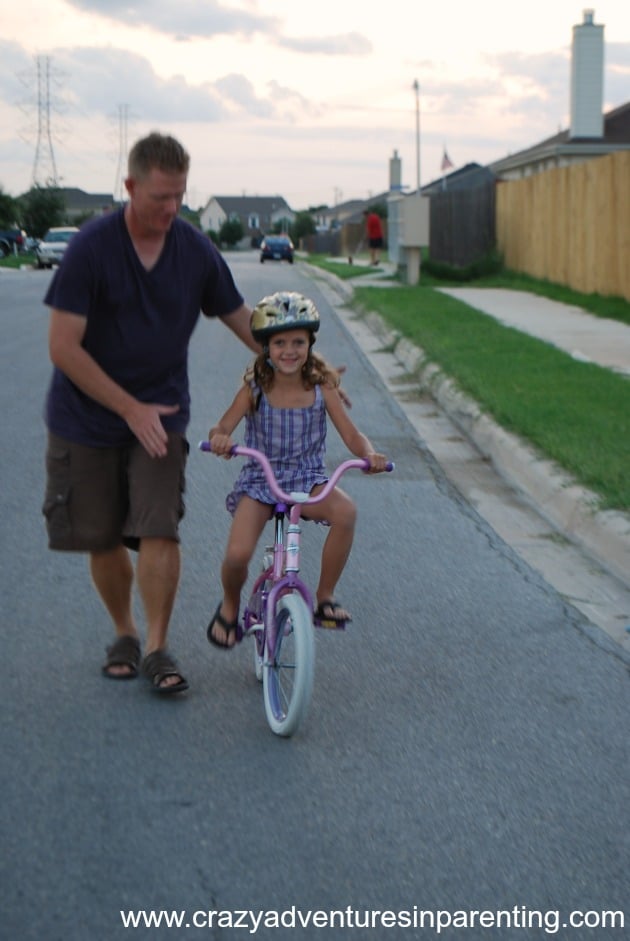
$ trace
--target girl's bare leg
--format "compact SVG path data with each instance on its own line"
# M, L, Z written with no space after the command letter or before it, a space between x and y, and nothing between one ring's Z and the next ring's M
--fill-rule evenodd
M222 585L224 594L219 612L228 624L235 622L239 615L241 593L247 579L250 562L263 529L270 516L270 507L243 495L236 509L221 570ZM228 642L228 633L218 620L215 620L211 633L215 641L222 646ZM235 643L233 638L229 645Z
M336 587L349 557L353 542L356 519L356 506L348 495L339 488L335 488L329 497L321 503L309 507L306 511L309 518L329 521L330 528L323 547L319 582L316 593L318 603L334 600ZM342 609L338 609L335 616L340 620L350 613ZM313 492L318 492L316 487Z

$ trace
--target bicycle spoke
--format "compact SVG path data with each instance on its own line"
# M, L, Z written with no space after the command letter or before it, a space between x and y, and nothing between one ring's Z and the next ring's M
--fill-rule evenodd
M277 734L285 736L293 734L306 713L311 696L314 665L314 650L312 620L308 609L301 596L295 594L281 597L276 613L275 649L268 652L263 675L263 685L267 717L272 730Z

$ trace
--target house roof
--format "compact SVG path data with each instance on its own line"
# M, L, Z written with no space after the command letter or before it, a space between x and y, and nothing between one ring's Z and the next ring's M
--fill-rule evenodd
M603 136L599 138L571 138L569 129L565 129L535 145L496 161L489 165L491 170L498 171L555 155L577 155L582 154L592 156L604 155L618 149L630 149L630 101L604 114L603 120Z
M607 113L604 117L604 139L610 143L630 143L630 101Z
M390 192L383 192L385 193L375 195L367 199L355 199L340 203L334 206L319 210L314 213L319 218L332 221L337 220L344 223L353 223L362 221L362 215L365 209L378 203L385 202Z
M114 203L114 198L112 194L95 194L87 193L79 188L69 187L60 187L59 192L64 200L67 207L77 211L89 211L102 208L106 206L112 206Z
M238 215L243 215L251 213L256 213L260 215L271 215L276 212L282 210L292 211L283 196L275 196L213 196L208 202L216 201L227 215L234 213Z
M560 144L567 143L583 143L602 142L610 144L621 143L630 144L630 101L605 114L603 120L603 134L601 138L571 137L569 128L562 131L529 149L534 149L556 143Z
M422 194L431 195L445 189L449 191L474 188L483 184L494 181L496 177L492 170L475 162L471 162L421 187Z

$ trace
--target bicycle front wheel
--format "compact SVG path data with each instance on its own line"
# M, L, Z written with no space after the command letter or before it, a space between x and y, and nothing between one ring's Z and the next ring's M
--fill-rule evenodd
M295 732L305 716L309 706L313 687L315 649L314 632L311 613L302 596L296 592L280 597L275 609L275 639L271 650L267 644L263 673L263 690L266 715L269 726L275 734L286 737L290 736Z

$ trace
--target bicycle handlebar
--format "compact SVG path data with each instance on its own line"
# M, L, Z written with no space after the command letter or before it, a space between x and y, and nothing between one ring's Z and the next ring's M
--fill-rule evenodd
M347 470L355 468L366 472L371 468L368 460L360 458L348 459L340 464L333 472L321 491L313 496L303 493L286 493L279 486L268 458L261 452L255 449L240 445L233 445L230 452L231 456L246 456L254 458L262 467L267 481L273 494L280 502L292 504L310 505L318 503L327 497L331 492L340 478ZM206 452L212 452L211 441L204 440L199 443L199 449ZM395 466L393 462L388 462L385 469L389 472L393 471Z

